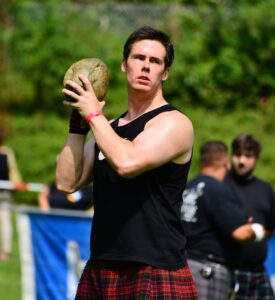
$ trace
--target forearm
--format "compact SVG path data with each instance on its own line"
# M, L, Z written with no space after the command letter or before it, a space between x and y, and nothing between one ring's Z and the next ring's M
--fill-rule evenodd
M232 235L231 235L234 240L241 244L247 244L253 242L255 238L255 234L252 228L251 224L246 224L244 225L239 227L232 232Z
M69 193L73 192L81 185L81 181L83 172L84 148L86 136L78 134L69 134L65 144L60 154L57 162L56 173L56 184L58 189L65 192Z
M250 224L250 223L239 227L235 230L232 233L232 238L236 241L242 244L247 244L253 242L260 242L265 238L267 237L267 232L262 225L255 223Z
M125 168L125 165L130 164L130 158L131 148L133 147L133 143L122 138L116 134L107 120L104 116L99 116L94 118L90 121L90 125L95 139L98 146L103 154L115 171L119 174L123 176L123 168Z

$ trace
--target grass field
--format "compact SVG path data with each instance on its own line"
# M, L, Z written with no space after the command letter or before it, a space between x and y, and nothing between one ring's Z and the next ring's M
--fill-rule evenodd
M13 237L13 243L12 254L9 261L0 261L0 300L21 300L21 282L20 261L18 243L17 227L16 226L15 214L13 214L13 230L14 228Z

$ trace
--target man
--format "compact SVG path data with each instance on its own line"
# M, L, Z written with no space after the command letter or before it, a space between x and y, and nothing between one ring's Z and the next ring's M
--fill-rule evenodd
M227 300L232 289L231 268L240 264L242 259L242 251L241 244L254 241L255 236L254 227L260 228L264 234L264 228L258 224L248 224L246 216L240 207L240 204L228 187L222 182L227 171L229 164L227 152L227 147L223 142L217 141L209 141L201 146L199 162L200 164L200 174L188 183L186 189L183 194L182 217L186 231L187 239L187 252L188 262L195 281L199 300Z
M73 192L93 179L94 195L94 214L91 237L91 257L84 270L77 291L76 299L98 299L111 297L117 299L197 299L194 283L185 258L185 234L180 219L181 195L185 187L192 154L193 138L193 129L191 121L183 114L167 103L163 95L162 88L163 82L169 77L169 70L174 58L173 46L167 35L158 30L145 26L132 33L125 43L121 70L125 73L128 93L128 109L123 115L109 123L101 112L105 102L99 102L87 78L80 76L84 89L71 81L65 83L76 92L66 89L62 91L77 101L73 103L65 101L64 104L74 107L88 123L92 133L91 139L85 144L85 132L75 126L75 119L81 120L73 111L69 134L57 164L56 176L58 189L68 192Z
M230 171L226 176L225 181L235 192L240 198L243 209L252 217L254 222L262 224L269 232L268 236L270 237L275 228L275 199L274 192L270 184L261 180L253 175L255 169L260 156L261 148L260 142L251 135L247 134L242 134L234 139L232 143L232 160L231 158L232 167ZM267 239L262 239L261 234L258 237L259 243L245 246L244 251L244 262L243 266L235 271L235 280L239 283L240 287L235 299L259 299L263 300L268 299L275 299L274 292L270 284L269 278L264 267L264 262L267 256Z

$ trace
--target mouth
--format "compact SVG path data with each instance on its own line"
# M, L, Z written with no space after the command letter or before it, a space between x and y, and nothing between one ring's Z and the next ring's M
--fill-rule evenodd
M149 80L150 81L148 77L146 76L140 76L136 79L140 82L143 83L148 84Z
M240 169L242 169L246 166L245 165L241 163L241 164L238 165L239 170Z

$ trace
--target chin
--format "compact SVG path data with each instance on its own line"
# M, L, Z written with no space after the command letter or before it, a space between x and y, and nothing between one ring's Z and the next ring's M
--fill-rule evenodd
M136 85L138 86L134 86L134 89L137 91L146 91L146 92L150 91L150 87L145 85Z
M236 171L237 175L241 176L245 176L250 172L248 172L244 170L238 170Z
M235 169L235 173L238 177L243 178L247 178L251 176L252 172L253 171L236 171Z

